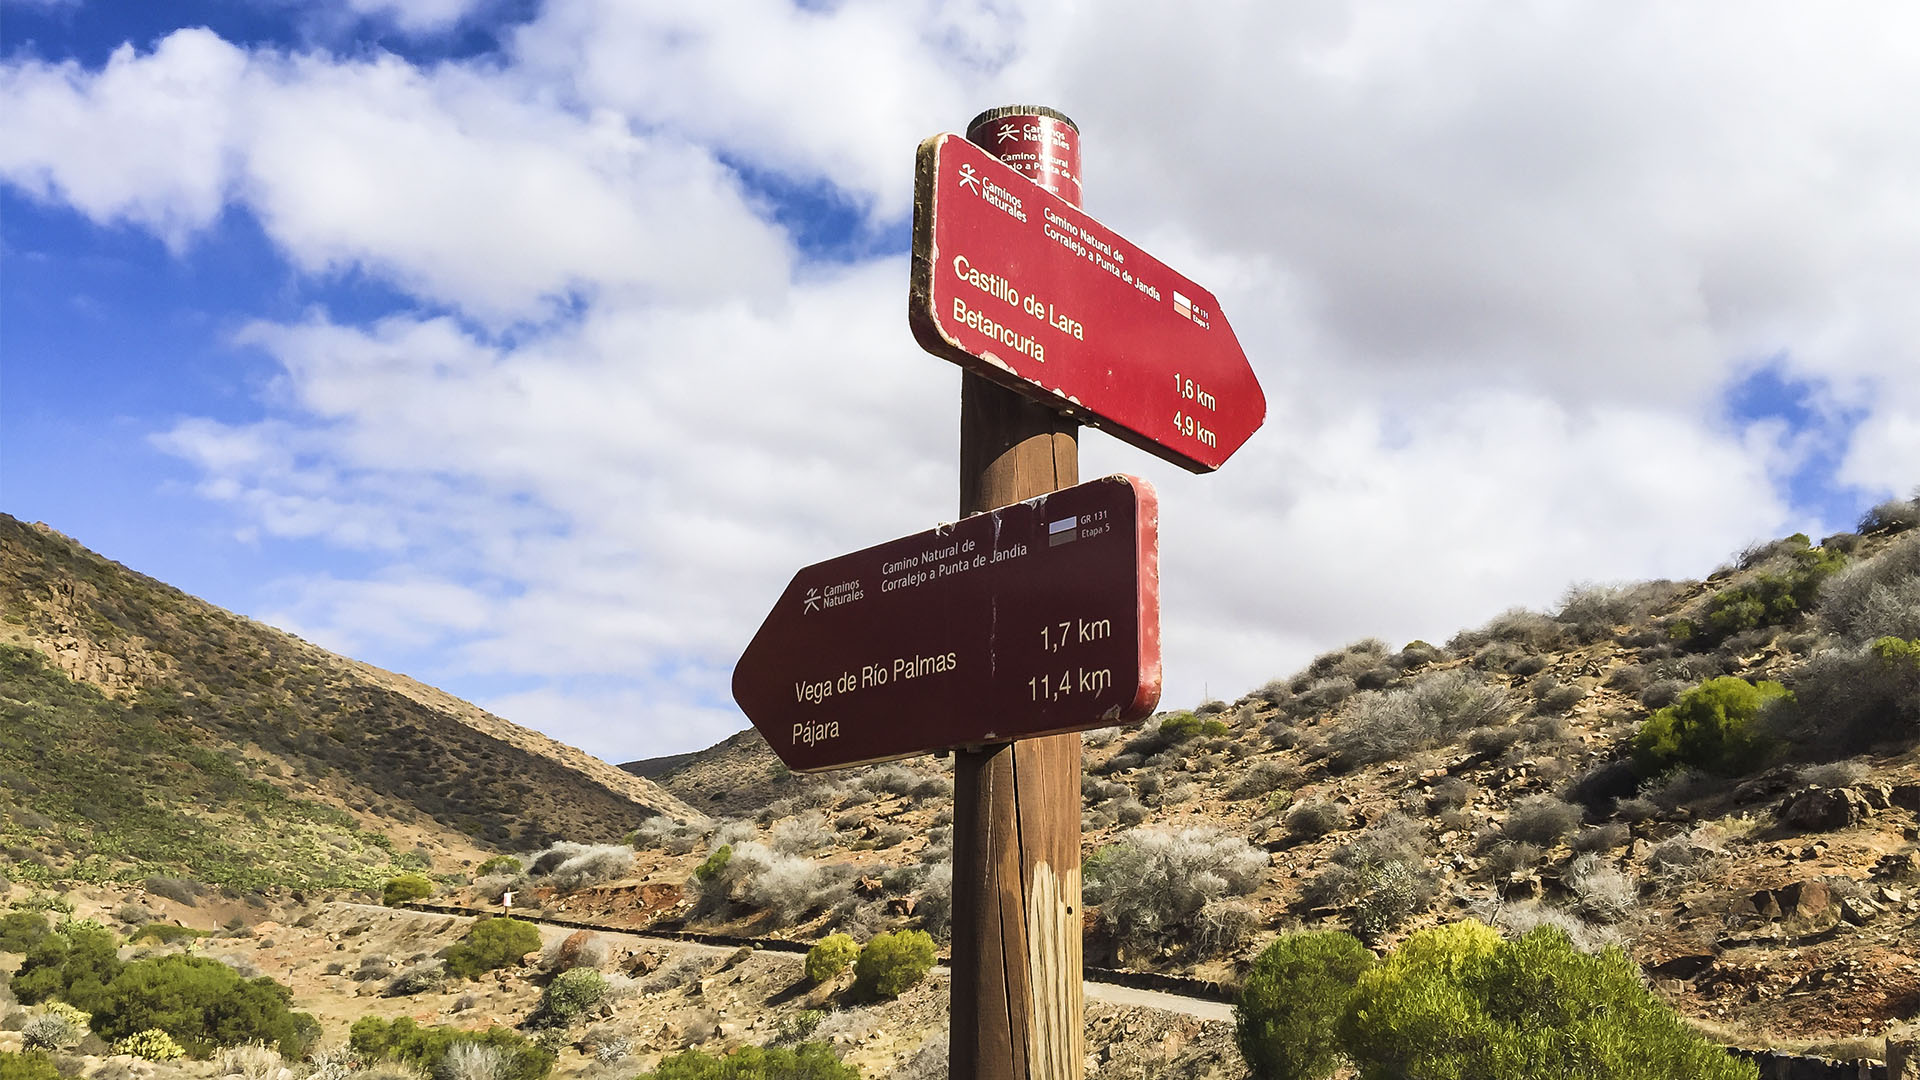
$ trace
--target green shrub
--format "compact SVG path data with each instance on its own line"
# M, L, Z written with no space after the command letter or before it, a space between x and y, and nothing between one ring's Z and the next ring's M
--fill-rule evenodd
M805 1043L792 1050L746 1046L725 1057L715 1057L691 1049L664 1059L653 1071L640 1074L635 1080L860 1080L860 1072L834 1058L830 1047L823 1043Z
M1356 979L1373 965L1374 957L1353 936L1337 931L1292 933L1272 943L1256 958L1235 1006L1235 1040L1253 1075L1268 1080L1321 1080L1332 1072L1342 1056L1338 1028L1353 995Z
M1765 626L1785 625L1812 607L1822 583L1845 563L1846 557L1838 551L1812 547L1805 534L1796 534L1770 547L1784 559L1785 569L1760 571L1743 583L1722 589L1707 602L1704 626L1690 625L1689 644L1710 647L1735 634Z
M1755 684L1735 676L1713 678L1682 694L1677 702L1653 713L1634 737L1633 756L1642 776L1652 777L1685 765L1722 775L1735 775L1757 766L1769 750L1769 741L1753 722L1767 702L1790 696L1780 684L1768 680Z
M23 954L27 953L47 937L51 932L48 921L42 913L28 911L14 911L0 917L0 952Z
M733 853L731 844L723 844L712 851L708 856L695 870L695 878L702 883L709 882L724 871L731 859Z
M431 896L433 891L432 882L421 874L404 874L386 881L382 893L382 903L387 906L395 906Z
M923 931L906 930L893 933L881 933L874 936L861 951L855 963L854 994L868 999L896 997L920 981L935 963L936 951L931 936Z
M351 1027L349 1045L365 1061L388 1059L405 1063L430 1074L439 1075L450 1051L459 1044L473 1044L498 1050L502 1066L494 1080L540 1080L551 1071L555 1053L507 1028L495 1026L482 1031L468 1031L448 1024L422 1028L407 1016L391 1021L370 1015L356 1021Z
M62 1080L52 1057L44 1052L32 1051L21 1053L0 1051L0 1080Z
M533 924L512 918L491 918L478 921L462 939L447 950L445 957L446 970L451 976L472 979L494 970L519 964L525 954L538 950L541 944L538 930Z
M30 1004L57 998L90 1013L98 1012L106 986L122 971L122 965L117 956L118 941L112 933L95 924L75 922L45 936L27 952L11 983L12 992L21 1003Z
M164 1030L153 1028L140 1031L119 1040L112 1045L113 1052L153 1061L171 1061L186 1056L186 1050Z
M608 985L605 977L597 970L587 967L575 967L562 972L547 985L539 1002L536 1018L539 1026L566 1026L599 1004L606 995Z
M842 933L834 933L821 940L808 951L805 962L805 972L808 979L817 984L826 982L837 976L851 964L860 952L859 947L849 935Z
M284 1057L301 1058L319 1029L311 1017L289 1011L290 990L267 976L245 979L225 964L204 956L172 955L129 962L106 988L93 1020L94 1029L106 1039L125 1038L149 1029L163 1030L197 1058L219 1047L254 1041L277 1045Z
M1169 715L1162 719L1158 731L1163 745L1174 745L1188 740L1202 733L1204 722L1192 712L1181 711Z
M510 855L499 855L488 858L479 865L474 872L475 878L497 874L518 874L522 872L522 864L517 857Z
M1483 924L1464 922L1416 933L1384 963L1360 974L1341 1028L1341 1043L1365 1080L1415 1076L1442 1080L1499 1077L1503 1080L1556 1080L1577 1076L1587 1080L1755 1080L1758 1070L1697 1036L1642 983L1638 967L1616 947L1591 955L1577 951L1563 931L1544 926L1509 944Z

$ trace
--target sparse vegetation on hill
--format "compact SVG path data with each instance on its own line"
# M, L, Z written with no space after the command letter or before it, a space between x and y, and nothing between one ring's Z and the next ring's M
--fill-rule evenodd
M428 869L421 853L391 850L382 823L404 824L434 837L442 850L481 843L524 850L559 840L613 840L649 814L685 810L657 788L411 682L326 653L297 639L217 609L93 554L50 530L0 514L0 843L14 847L23 880L125 880L160 873L239 887L375 885L403 870Z
M1363 1076L1399 1075L1405 1053L1428 1054L1438 1076L1506 1068L1515 1052L1579 1075L1611 1075L1623 1046L1644 1060L1689 1069L1691 1038L1633 992L1709 1029L1715 1042L1881 1053L1875 1038L1920 996L1920 542L1895 506L1851 534L1756 544L1704 581L1573 587L1553 612L1508 611L1439 645L1359 640L1233 702L1205 701L1138 727L1087 732L1081 792L1088 961L1239 986L1270 1015L1243 1029L1305 1069L1335 1047L1361 1062ZM815 965L776 950L670 949L586 932L557 934L500 917L463 927L422 912L341 907L324 925L247 928L253 910L286 902L264 875L259 895L198 880L185 860L118 863L125 888L92 915L138 940L125 965L169 955L219 955L243 982L283 961L287 941L309 936L328 970L288 978L304 994L350 998L323 1018L333 1039L363 1015L402 1034L355 1068L434 1068L440 1080L496 1080L513 1048L453 1036L498 1018L570 1076L785 1066L761 1048L825 1045L821 1065L916 1079L941 1075L940 990L908 979L947 933L952 901L952 764L929 757L817 776L787 774L752 731L717 748L650 768L682 802L636 807L598 832L513 831L455 872L436 851L371 840L368 886L417 873L446 903L497 906L589 921L815 942ZM245 841L244 799L309 800L324 813L361 782L339 767L317 780L300 759L208 726L199 690L179 690L177 714L152 714L156 692L102 678L79 687L100 722L140 708L177 762L162 769L169 807L193 823L192 797L226 815L194 842ZM1102 1007L1088 1011L1101 1076L1244 1074L1224 1024ZM45 887L81 861L62 833L8 813L5 842L45 863L18 874L0 937L33 952L75 917L73 903ZM358 820L446 834L402 792ZM14 699L33 705L65 685L34 645ZM1526 1003L1549 985L1579 1007L1566 1016ZM65 980L63 959L15 978L15 988ZM236 771L223 781L184 754L207 748ZM849 954L871 969L868 982L840 994ZM348 1080L346 1065L308 1063L316 1080ZM1309 995L1292 985L1309 969L1330 983ZM60 1055L105 1049L92 1033ZM156 1054L172 1036L131 1034ZM1494 929L1439 931L1473 916ZM1700 1050L1708 1078L1725 1058Z

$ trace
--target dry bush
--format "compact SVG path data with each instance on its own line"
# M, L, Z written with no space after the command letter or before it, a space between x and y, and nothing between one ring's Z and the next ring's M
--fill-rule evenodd
M1636 696L1646 689L1650 678L1646 667L1639 664L1629 664L1614 669L1608 676L1604 684L1608 688L1629 696Z
M1090 748L1103 747L1113 742L1121 734L1121 728L1117 726L1109 726L1082 732L1083 751Z
M822 811L814 810L795 817L777 822L771 827L769 842L775 851L789 855L804 854L832 846L837 842L837 837Z
M1363 672L1380 666L1387 658L1390 649L1379 638L1364 638L1333 651L1317 656L1294 681L1299 685L1304 679L1307 684L1320 680L1336 677L1356 678Z
M578 967L603 968L611 957L612 949L605 939L589 931L579 931L567 937L551 942L543 948L540 963L542 970L556 972Z
M1542 851L1538 846L1525 842L1508 840L1497 842L1488 853L1484 863L1486 869L1497 878L1532 870L1541 863Z
M1863 762L1855 760L1845 760L1804 766L1797 770L1796 775L1801 784L1832 788L1848 787L1865 779L1871 774L1871 769Z
M1537 706L1541 711L1552 714L1565 713L1587 697L1588 690L1577 682L1561 682L1553 677L1544 675L1534 680L1532 690Z
M769 912L779 925L792 925L809 913L826 907L858 871L846 864L817 864L804 858L775 851L757 841L745 841L731 846L729 856L705 877L696 876L692 884L697 894L695 914L706 915L723 910L730 902Z
M1526 733L1521 727L1509 725L1500 727L1480 727L1469 732L1464 741L1471 752L1485 758L1497 758L1505 754L1521 741Z
M1245 944L1261 921L1258 910L1250 904L1236 900L1224 899L1211 901L1202 906L1193 921L1192 932L1196 951L1203 955L1217 955L1238 949Z
M1409 643L1393 656L1389 658L1389 663L1403 671L1411 671L1446 658L1446 652L1422 640L1416 640Z
M677 958L672 964L664 965L641 984L641 992L647 994L661 994L676 988L694 983L705 977L711 965L707 958L697 955L685 955Z
M540 875L543 864L552 867L544 873L548 883L561 893L572 892L620 879L632 872L634 851L624 845L584 845L563 843L554 845L536 857L533 865L535 874ZM560 856L557 861L551 861L554 855Z
M921 920L923 929L938 939L946 939L951 933L952 899L952 863L950 858L929 867L913 913Z
M1621 586L1597 585L1577 585L1568 590L1555 617L1556 621L1566 625L1576 639L1584 643L1591 643L1610 637L1616 628L1646 619L1654 611L1672 602L1684 587L1672 581L1660 580Z
M687 821L658 814L641 822L632 835L631 842L636 849L658 849L674 855L687 854L699 848L713 831L713 822L704 819Z
M219 1077L238 1076L248 1080L277 1080L285 1066L278 1050L259 1043L245 1043L239 1045L223 1048L217 1058Z
M1625 921L1638 911L1639 893L1637 882L1627 873L1589 853L1576 857L1567 870L1565 881L1574 894L1578 911L1584 916L1600 923L1615 924Z
M1350 812L1345 805L1329 801L1316 799L1294 804L1288 811L1285 819L1288 831L1298 837L1309 839L1317 838L1348 827L1351 820Z
M1427 813L1436 813L1449 809L1464 807L1477 796L1478 790L1474 785L1458 777L1445 777L1433 784L1425 800Z
M1296 768L1283 762L1269 758L1255 762L1243 772L1226 793L1228 798L1237 800L1258 797L1273 791L1291 786L1297 781L1299 774Z
M1624 823L1637 823L1653 820L1660 816L1662 810L1658 803L1644 795L1617 799L1614 805L1614 816Z
M1502 828L1502 835L1512 841L1552 847L1580 827L1584 815L1581 808L1550 795L1536 795L1522 799L1514 806Z
M950 796L952 792L952 779L946 776L924 774L904 765L893 763L873 767L852 782L870 791L919 798L938 798Z
M1248 701L1283 707L1292 696L1291 679L1273 679L1264 684L1248 696Z
M1674 704L1685 691L1692 687L1693 683L1686 680L1673 678L1662 678L1648 684L1639 695L1639 703L1648 710L1657 710Z
M1211 902L1248 893L1256 886L1270 859L1267 853L1242 839L1211 829L1197 828L1174 832L1149 827L1130 831L1089 858L1084 869L1087 901L1099 906L1101 919L1117 940L1141 945L1160 940L1181 930L1190 930L1203 907Z
M1709 823L1698 826L1688 832L1673 837L1655 846L1647 856L1647 864L1659 877L1669 880L1685 880L1706 875L1720 862L1726 839L1724 831Z
M433 1070L434 1080L506 1080L510 1072L511 1064L507 1050L468 1039L453 1042L435 1064Z
M476 878L471 887L475 894L490 904L499 902L503 894L509 891L520 891L530 886L530 880L525 874L496 874Z
M1767 723L1776 728L1798 728L1804 737L1823 748L1852 752L1891 738L1907 741L1920 731L1920 645L1892 637L1868 645L1823 651L1814 656L1793 677L1794 700L1781 702Z
M1507 692L1459 669L1428 674L1409 686L1388 692L1367 692L1347 705L1341 724L1326 738L1332 766L1344 770L1379 761L1400 759L1412 753L1445 745L1470 728L1504 722L1512 716L1515 707Z
M1862 533L1884 532L1898 532L1920 527L1920 494L1911 500L1890 500L1877 505L1864 513L1858 524L1858 531Z
M1302 895L1312 907L1351 905L1351 922L1356 935L1367 941L1376 941L1400 927L1411 916L1431 904L1437 882L1430 865L1430 846L1420 826L1405 815L1391 814L1335 851L1328 866L1307 883Z
M1540 926L1551 926L1564 933L1576 949L1590 953L1625 944L1622 936L1610 927L1596 926L1576 914L1535 901L1510 904L1500 903L1480 913L1480 917L1511 939L1517 939Z
M1616 822L1579 830L1569 843L1572 850L1578 853L1601 853L1624 847L1630 840L1630 830L1627 825Z
M1285 707L1288 714L1296 718L1329 713L1338 707L1356 692L1356 684L1351 677L1340 675L1316 680L1301 689L1299 693L1288 701Z

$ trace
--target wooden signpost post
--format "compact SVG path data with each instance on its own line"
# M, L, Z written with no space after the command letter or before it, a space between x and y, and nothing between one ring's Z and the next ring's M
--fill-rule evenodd
M925 349L962 366L959 522L802 569L735 667L734 697L787 765L805 772L947 749L955 750L955 787L950 1077L968 1080L1079 1080L1084 1070L1080 880L1081 730L1142 719L1157 704L1160 684L1156 499L1147 484L1126 476L1079 484L1076 434L1082 420L1197 473L1215 470L1264 422L1265 398L1215 298L1080 210L1079 131L1066 116L1042 106L1014 106L981 113L965 135L929 138L918 152L909 324Z

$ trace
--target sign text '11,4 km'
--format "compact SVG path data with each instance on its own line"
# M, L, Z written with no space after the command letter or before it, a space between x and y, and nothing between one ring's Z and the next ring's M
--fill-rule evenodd
M789 769L810 771L1129 722L1146 717L1158 701L1160 680L1156 498L1146 481L1114 475L804 568L797 574L738 662L733 679L734 698Z
M917 165L909 322L924 349L1195 472L1215 470L1253 434L1265 419L1265 396L1215 298L1076 207L958 135L940 135L921 144Z

